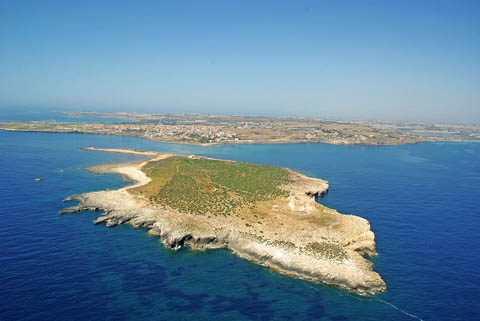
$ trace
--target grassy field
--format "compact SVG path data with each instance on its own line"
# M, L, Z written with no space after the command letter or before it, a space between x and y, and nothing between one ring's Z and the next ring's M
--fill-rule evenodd
M183 212L200 215L221 215L228 216L242 209L255 207L256 202L271 200L281 196L286 197L288 193L278 187L289 182L289 172L285 169L272 166L206 159L195 159L179 156L169 157L169 158L149 163L143 167L143 171L152 179L150 183L135 189L134 192L142 194L152 202L166 208L173 208Z

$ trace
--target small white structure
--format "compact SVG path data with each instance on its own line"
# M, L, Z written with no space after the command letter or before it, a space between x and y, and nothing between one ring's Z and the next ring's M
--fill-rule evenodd
M310 196L306 194L294 194L296 195L291 195L288 199L288 204L291 210L293 211L307 213L313 212L312 211L314 207L315 200L314 196Z

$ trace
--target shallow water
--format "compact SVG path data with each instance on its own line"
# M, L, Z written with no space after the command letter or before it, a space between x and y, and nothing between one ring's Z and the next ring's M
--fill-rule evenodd
M111 320L143 319L150 320L402 320L451 320L480 319L479 240L480 216L480 144L460 143L429 143L388 147L360 147L317 144L273 145L230 145L206 147L158 143L131 137L124 137L72 134L0 132L0 232L0 320L86 320L90 319ZM138 156L82 151L77 148L87 146L110 148L132 148L184 154L198 154L213 157L285 166L309 175L329 180L332 189L320 202L343 213L353 213L369 220L376 235L378 257L374 258L375 269L386 280L388 291L373 298L361 297L336 289L286 277L233 256L225 250L201 252L182 251L174 253L163 248L156 238L148 235L145 230L124 226L112 228L91 224L99 213L90 212L60 216L57 211L69 205L62 202L64 197L77 193L107 188L117 188L126 184L120 177L113 175L96 175L81 169L98 163L142 159ZM38 177L45 177L43 182L34 181Z

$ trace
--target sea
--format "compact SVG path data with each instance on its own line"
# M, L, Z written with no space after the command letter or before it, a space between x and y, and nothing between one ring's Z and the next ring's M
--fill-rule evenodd
M376 147L309 144L194 146L153 142L141 138L79 134L0 132L0 320L334 320L480 320L480 143L426 143ZM175 252L165 249L156 237L148 235L147 230L124 225L110 228L92 223L98 212L59 215L58 211L75 203L62 200L73 194L104 189L116 189L129 183L114 174L93 174L83 169L94 164L140 160L141 156L85 151L78 148L91 146L102 148L130 148L188 155L193 154L217 158L284 166L311 176L329 180L331 189L319 202L346 214L354 214L368 219L376 238L378 256L371 259L375 269L387 283L387 291L372 297L358 296L336 288L291 278L239 258L225 250L193 251L186 249Z

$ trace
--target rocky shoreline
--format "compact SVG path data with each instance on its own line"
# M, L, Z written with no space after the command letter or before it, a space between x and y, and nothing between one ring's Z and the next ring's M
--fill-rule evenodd
M90 169L95 172L117 173L134 182L134 184L112 191L108 190L85 193L67 197L65 201L76 200L80 204L60 211L61 214L89 211L99 211L103 213L93 222L111 227L120 224L128 224L149 229L149 234L157 236L167 248L174 250L187 246L193 249L211 249L226 248L236 255L284 274L311 281L339 287L363 295L373 295L385 290L386 286L380 275L372 270L373 264L363 255L376 255L374 235L367 220L353 215L344 215L315 202L314 198L327 192L329 186L328 182L291 171L292 183L285 187L290 193L290 198L272 206L266 219L267 224L258 225L246 224L245 218L225 217L213 217L208 219L204 217L162 208L151 204L140 195L133 192L136 187L147 184L150 180L141 169L148 162L173 156L168 154L162 154L138 163L100 165ZM120 152L139 152L124 150Z

